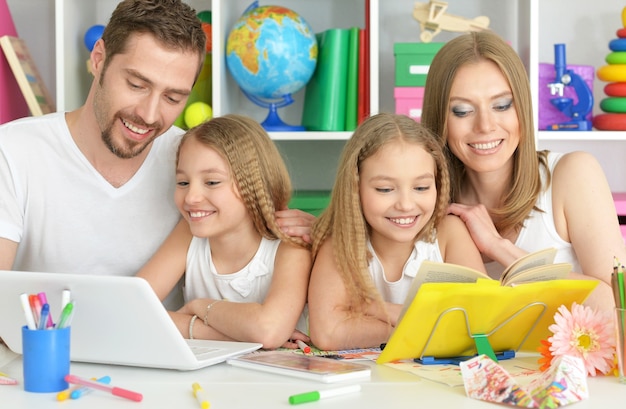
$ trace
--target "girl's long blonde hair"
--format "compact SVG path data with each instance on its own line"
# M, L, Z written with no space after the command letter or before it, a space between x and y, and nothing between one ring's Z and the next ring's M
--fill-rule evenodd
M437 203L432 217L415 238L434 242L436 225L446 215L449 202L449 183L448 168L441 142L426 128L409 117L386 113L381 113L368 118L357 129L344 148L340 160L336 178L329 205L314 224L312 231L312 253L314 260L321 246L327 239L331 239L335 261L349 295L351 311L362 311L368 303L381 300L380 295L374 286L368 268L369 261L371 257L367 249L367 242L370 236L370 228L363 215L359 189L359 176L361 164L385 145L396 140L418 145L431 154L435 162L435 178L437 193Z

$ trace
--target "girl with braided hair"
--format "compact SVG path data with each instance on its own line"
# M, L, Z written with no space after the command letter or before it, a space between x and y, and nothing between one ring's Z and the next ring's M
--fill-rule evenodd
M259 342L267 349L283 346L296 348L295 340L308 341L303 311L305 306L311 262L308 245L298 238L292 238L283 233L276 222L275 211L287 208L292 189L288 172L277 148L263 128L254 120L238 115L228 115L212 119L189 130L183 137L177 152L175 202L183 218L153 257L138 274L147 280L162 300L184 276L185 306L170 314L182 333L189 338Z

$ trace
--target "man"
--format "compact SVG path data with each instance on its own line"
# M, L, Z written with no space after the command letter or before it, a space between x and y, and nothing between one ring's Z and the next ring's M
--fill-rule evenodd
M12 270L101 274L134 275L156 250L179 220L179 214L172 199L175 183L174 161L181 130L171 126L182 111L203 63L206 37L194 10L180 0L124 0L115 9L100 39L92 49L90 63L94 79L84 105L75 111L19 120L0 126L0 270ZM277 213L287 233L306 237L314 216L299 211L284 210ZM178 293L165 304L171 307L181 304L182 294Z
M175 153L182 130L171 126L182 111L203 63L206 38L194 10L180 0L124 0L115 9L100 40L92 48L90 64L94 79L84 105L75 111L17 120L0 127L0 269L97 274L134 275L155 251L180 218L173 201Z

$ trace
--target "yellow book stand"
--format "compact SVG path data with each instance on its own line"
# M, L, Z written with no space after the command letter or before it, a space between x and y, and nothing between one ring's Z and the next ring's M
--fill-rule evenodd
M472 357L477 354L486 354L495 359L495 352L512 351L536 351L542 340L552 335L548 328L554 321L554 316L560 306L565 305L569 308L573 302L582 303L596 286L598 282L587 280L555 280L527 283L515 286L502 286L495 280L480 279L475 283L426 283L422 285L404 314L376 362L383 363L404 359Z

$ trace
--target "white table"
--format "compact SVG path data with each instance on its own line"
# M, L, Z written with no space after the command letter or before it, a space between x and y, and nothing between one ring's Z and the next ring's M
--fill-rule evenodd
M192 394L192 382L200 382L213 409L234 409L295 408L309 409L320 408L398 409L407 408L503 408L507 406L467 398L462 387L451 387L428 380L423 380L415 375L371 362L372 370L372 379L361 383L362 392L294 406L287 402L289 395L334 387L342 384L325 384L233 367L225 363L194 371L186 372L71 362L71 373L88 378L109 375L114 385L142 393L144 397L142 402L134 402L99 391L94 392L77 400L58 402L55 393L45 394L24 392L22 384L22 357L0 348L0 370L19 380L21 385L13 386L0 385L0 406L14 409L27 408L66 408L108 409L113 408L158 408L198 409L199 405ZM590 398L571 406L575 409L623 408L626 401L626 385L620 385L616 377L593 377L588 380Z

